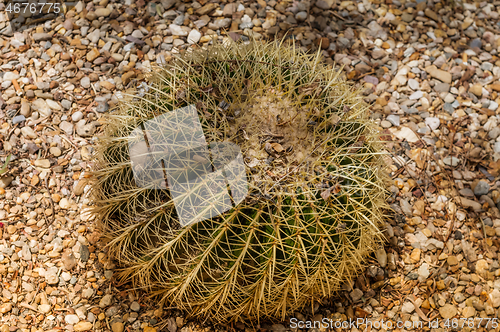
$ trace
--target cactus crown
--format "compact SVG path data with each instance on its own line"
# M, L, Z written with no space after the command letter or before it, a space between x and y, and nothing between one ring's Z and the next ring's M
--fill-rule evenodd
M97 154L94 193L95 209L112 255L122 265L121 278L149 291L169 304L215 321L258 319L262 317L283 318L295 310L334 293L359 270L366 256L378 246L382 239L379 229L384 216L387 177L383 170L377 133L367 116L368 109L355 89L341 78L341 72L320 63L320 53L309 55L276 42L243 44L230 41L179 56L169 64L151 71L148 88L142 95L125 100L108 116ZM249 185L247 197L238 205L220 215L184 227L180 226L169 190L137 186L133 177L128 145L132 131L151 119L189 105L195 105L207 143L231 142L239 146L244 158Z

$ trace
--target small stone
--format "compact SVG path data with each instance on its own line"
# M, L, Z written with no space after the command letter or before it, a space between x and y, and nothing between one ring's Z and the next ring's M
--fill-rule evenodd
M61 209L67 209L71 208L71 205L68 199L64 197L59 201L59 205Z
M452 156L448 156L444 158L443 159L443 163L446 165L450 166L455 167L459 164L460 160L457 158Z
M381 120L380 126L381 124L382 128L386 128L385 129L392 127L392 126L391 122L384 120L382 122Z
M53 110L60 110L62 109L60 105L55 101L50 99L47 99L46 102L49 108L51 108Z
M22 103L21 101L20 114L26 117L29 117L31 114L31 106L29 102L23 101Z
M442 318L445 319L450 319L456 315L458 311L456 307L454 305L450 304L445 304L443 307L439 308L439 312Z
M102 308L104 308L112 304L113 296L111 294L107 294L100 300L99 305Z
M86 89L90 87L90 78L86 76L84 76L80 81L81 86Z
M140 311L140 306L138 302L135 301L131 303L130 308L131 310L136 312Z
M209 3L196 10L196 14L197 14L200 16L206 15L213 11L214 9L218 7L218 4L214 3Z
M387 264L387 254L384 248L382 247L375 252L375 253L377 260L381 267L384 268Z
M12 120L12 124L15 124L20 123L26 120L25 116L23 115L19 115L15 116Z
M89 250L87 245L83 245L83 243L80 247L80 252L79 250L80 256L80 260L83 262L87 262L89 260L90 254Z
M24 126L26 127L21 128L21 132L23 136L31 138L36 138L37 136L36 132L30 127Z
M67 110L69 110L71 108L72 104L69 100L65 99L64 98L61 102L62 107Z
M35 166L43 168L50 168L50 161L47 159L38 159L34 161Z
M96 110L97 112L102 113L106 112L109 109L109 105L107 101L99 101L97 105Z
M69 135L73 134L73 128L74 128L73 124L70 123L66 121L62 121L59 125L59 128L63 131L68 135Z
M295 16L296 20L299 21L305 21L307 18L307 12L303 11L298 12Z
M478 182L474 188L474 193L476 196L487 195L489 191L490 187L490 185L486 182L483 180L482 180Z
M403 303L401 310L403 313L410 314L415 310L415 307L413 303L409 302L404 302L406 303Z
M39 98L32 102L31 108L34 110L39 112L42 117L47 117L51 115L52 113L52 111L44 99Z
M3 189L7 188L13 180L15 178L12 176L2 176L4 177L0 177L0 188Z
M0 313L4 314L12 310L12 304L10 303L5 303L0 305Z
M458 303L462 303L466 299L464 295L465 294L458 292L460 293L455 293L454 296L454 300Z
M409 142L412 143L419 141L419 139L417 135L413 132L413 130L407 127L402 127L401 130L394 132L394 135L398 138L402 140L405 139Z
M486 260L482 259L481 259L476 262L476 272L481 275L485 274L489 269L489 265Z
M74 126L76 127L76 131L79 136L86 137L94 135L95 127L94 123L86 124L86 122L85 120L81 120Z
M177 36L187 36L188 34L188 32L182 28L183 27L175 24L170 24L169 27L170 32L171 30L172 35Z
M425 117L425 122L426 126L427 126L432 130L436 130L440 125L440 119L435 117L427 117L426 119Z
M80 322L73 326L74 331L79 332L89 331L93 330L93 324L89 322Z
M427 263L422 263L418 269L417 274L418 272L419 278L417 279L421 282L425 281L429 276L430 274L429 267Z
M443 82L450 84L452 81L452 77L451 73L443 70L438 69L435 65L432 65L425 68L426 72L432 77L436 78L442 81Z
M387 121L389 121L392 125L397 126L401 125L400 124L400 117L397 115L391 115L387 116Z
M328 10L332 7L335 2L335 0L319 0L316 2L316 6L324 10Z
M477 96L477 97L481 97L482 95L482 85L478 83L477 83L470 86L469 91L470 92Z
M489 296L491 300L491 305L495 308L500 307L500 291L496 289L492 289L494 290L489 294Z
M189 34L187 39L188 43L193 44L197 44L201 37L201 33L198 31L194 29L189 33Z
M123 74L121 78L123 83L123 84L127 85L131 80L137 76L138 75L134 72L136 71L131 70Z
M476 309L474 307L468 306L469 307L465 307L462 311L462 314L464 318L468 318L473 317L476 315Z
M413 79L409 79L407 83L409 87L413 90L418 90L419 86L419 84L417 80Z
M58 157L62 154L62 152L60 148L56 147L51 147L49 150L49 151L53 156Z
M449 256L448 255L447 260L448 265L453 266L458 264L458 258L457 260L456 256Z
M424 12L426 16L437 22L439 22L439 18L437 14L428 7L427 7Z
M72 270L77 264L77 263L76 259L71 250L65 250L62 256L61 255L61 259L66 270Z
M363 291L359 290L361 289L355 288L350 294L352 301L355 302L359 301L362 297L363 295Z
M41 304L37 307L39 308L37 309L43 313L47 313L51 311L51 306L48 304Z
M52 36L47 33L34 33L33 32L32 37L35 42L43 41L46 41L52 39Z
M93 48L92 50L87 53L86 57L87 61L92 62L100 55L99 50L98 52L97 48Z
M472 18L468 16L463 20L463 21L461 25L462 29L465 30L474 22L473 18Z
M111 11L107 8L97 8L95 11L95 15L98 17L106 17L110 15Z
M111 327L112 331L115 332L122 332L124 329L124 324L121 322L116 322L111 325Z
M409 204L407 200L403 199L401 199L400 202L401 209L405 215L409 216L409 217L413 216L412 208L410 204Z
M434 89L437 93L441 93L445 92L448 93L450 89L450 84L441 82L439 82L435 84Z
M58 269L55 267L48 269L45 274L45 278L48 284L50 285L54 285L58 284L59 280L59 279L57 275Z
M83 112L79 111L76 112L71 115L72 121L76 122L80 121L83 117Z
M68 314L70 315L66 315L65 318L64 317L66 323L70 325L74 325L78 323L80 321L78 316L74 314Z
M372 58L377 60L383 58L386 54L386 53L383 49L375 48L372 52Z

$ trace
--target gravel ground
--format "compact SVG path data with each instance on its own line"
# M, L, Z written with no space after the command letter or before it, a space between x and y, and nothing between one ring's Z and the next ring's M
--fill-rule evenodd
M114 265L102 250L88 207L90 157L101 124L98 119L130 88L138 85L153 62L162 63L183 49L206 45L214 38L281 38L285 33L294 38L304 49L314 51L321 47L326 62L343 65L346 78L363 86L364 99L373 104L372 117L380 126L387 144L387 160L393 180L390 202L394 210L387 228L388 244L376 253L365 272L337 298L323 303L313 313L307 308L293 318L304 321L337 320L341 322L362 317L386 322L386 330L395 330L397 322L407 323L405 331L449 331L456 320L460 331L498 331L492 319L500 316L500 267L498 260L500 228L500 108L500 47L499 2L462 3L453 8L444 2L384 0L345 1L325 0L310 1L182 2L174 0L150 1L81 1L64 15L21 32L12 32L7 21L4 0L0 0L0 123L0 165L12 154L7 171L0 178L0 332L13 331L209 331L217 329L199 322L186 320L183 312L159 307L142 294L117 285L113 278ZM289 319L281 324L263 323L246 331L284 331L292 325ZM240 323L218 330L243 329ZM364 331L365 325L341 330ZM371 331L385 330L372 325ZM324 326L310 331L326 331Z

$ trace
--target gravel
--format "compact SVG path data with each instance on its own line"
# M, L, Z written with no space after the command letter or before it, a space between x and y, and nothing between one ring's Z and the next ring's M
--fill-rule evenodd
M390 203L395 207L395 217L388 220L386 247L378 249L366 272L345 287L335 306L320 305L314 313L307 309L294 315L304 320L319 316L334 319L362 317L409 321L458 317L496 317L500 302L500 269L497 256L500 231L500 109L499 6L495 3L466 3L452 10L445 3L392 1L391 8L376 2L319 0L314 3L246 2L240 3L156 1L150 18L145 1L81 1L64 15L21 32L9 32L5 21L0 22L1 43L0 106L0 168L9 154L13 156L4 175L0 175L0 271L3 282L0 331L20 330L127 331L158 331L165 320L169 331L203 330L198 322L185 323L184 313L162 309L153 301L143 301L143 293L124 290L112 282L115 266L99 242L99 235L86 210L92 205L87 195L91 153L100 129L100 117L111 110L127 89L138 85L154 64L166 62L186 48L207 46L212 39L282 38L287 33L303 51L316 52L319 47L325 63L343 65L345 77L360 88L389 153L384 158L392 180ZM289 326L280 324L260 324L278 332Z

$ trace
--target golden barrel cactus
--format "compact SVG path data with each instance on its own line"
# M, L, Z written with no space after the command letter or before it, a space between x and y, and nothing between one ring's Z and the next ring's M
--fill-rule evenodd
M104 135L100 138L96 156L95 183L93 187L96 214L110 253L120 266L120 278L157 297L162 303L185 310L190 316L201 316L217 322L271 318L283 319L294 311L334 294L360 270L366 257L382 243L381 227L384 218L387 177L384 170L377 131L368 118L368 108L355 89L341 78L341 72L320 62L320 53L309 55L283 42L258 42L236 43L229 40L203 49L191 50L175 58L167 65L153 69L144 90L133 97L124 100L105 119ZM193 223L180 222L180 206L173 197L179 193L172 178L164 177L166 171L175 173L165 155L173 128L166 128L161 120L180 109L194 111L193 132L200 124L205 144L227 143L240 148L244 185L239 188L245 195L231 201L232 205L205 215L195 212L191 217L202 216ZM210 173L209 169L193 171L199 179ZM140 145L149 152L131 156ZM234 196L238 191L230 187L229 192ZM198 165L210 159L200 157ZM161 142L152 148L152 140ZM194 158L188 152L183 158ZM223 199L215 195L211 201Z

